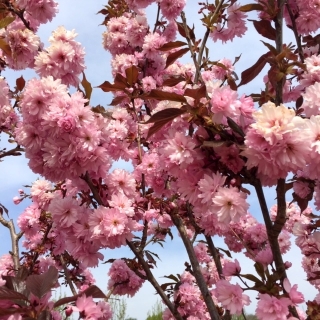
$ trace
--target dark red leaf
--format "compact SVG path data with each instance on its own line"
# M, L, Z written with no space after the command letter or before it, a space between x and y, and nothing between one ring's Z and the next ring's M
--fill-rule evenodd
M144 122L146 124L158 122L165 121L167 122L172 120L178 116L183 114L187 111L186 110L185 108L179 108L181 109L175 108L168 108L163 110L162 110L151 116L151 117L148 121Z
M97 286L93 285L91 286L82 292L82 294L85 294L87 296L92 296L94 298L99 298L103 299L107 298L106 296Z
M20 293L7 288L8 287L2 286L0 288L0 300L23 300L28 301L28 298L24 295Z
M182 37L186 38L187 37L186 34L183 24L183 23L176 22L178 27L178 31ZM187 27L189 32L190 38L194 43L195 41L195 35L193 29L191 29L188 25Z
M120 104L123 100L129 98L126 96L118 96L114 98L109 105L114 106L116 106Z
M171 92L167 92L155 89L154 89L150 91L150 93L143 95L139 98L147 100L150 99L154 99L162 101L166 100L179 102L186 103L186 99L184 96Z
M181 76L176 76L178 77L172 77L165 80L164 81L162 85L165 86L174 86L181 82L186 80L185 77Z
M139 71L137 67L133 65L132 66L128 68L125 70L126 74L126 79L128 83L131 87L136 83L138 79Z
M74 296L62 298L55 302L54 307L55 308L68 303L76 301L78 297L82 296L84 293L87 297L90 296L96 298L106 299L107 298L106 296L97 286L93 285L91 286L79 294Z
M276 38L276 31L272 26L270 21L266 20L262 20L258 21L254 20L249 20L253 22L255 28L260 35L271 40L275 40Z
M166 68L173 63L179 58L183 56L183 55L189 51L189 49L188 48L185 48L181 49L168 55L166 62Z
M155 133L159 131L162 127L171 121L178 116L186 112L185 108L178 109L174 108L167 108L169 109L162 110L155 114L146 122L144 123L154 123L154 125L149 129L147 139Z
M173 42L169 42L165 44L161 47L158 49L161 51L169 51L173 49L178 48L182 46L187 45L187 43L182 41L171 41Z
M101 89L105 92L110 92L123 91L126 87L126 85L112 84L110 82L106 81L104 83L97 87Z
M16 79L16 86L19 91L22 91L24 89L25 85L25 81L22 75L20 78Z
M242 72L241 77L241 81L239 85L237 86L239 87L242 85L246 84L253 80L262 70L263 69L267 62L267 57L268 57L270 53L269 52L264 54L257 60L257 61L254 65Z
M256 10L259 11L263 11L264 9L264 8L261 4L255 3L250 3L252 4L247 4L240 7L239 8L238 10L242 12L248 12Z
M34 295L40 299L47 293L50 291L52 287L56 284L58 277L58 271L55 267L51 266L50 267L47 272L44 273L40 275L32 275L27 278L26 283L27 289L31 291Z
M85 97L89 100L90 100L92 92L92 87L90 82L86 79L85 74L83 71L83 78L81 82L81 84L85 91Z
M191 97L195 99L200 99L204 97L206 97L206 87L204 86L199 87L201 88L193 89L189 89L189 88L185 90L184 95Z

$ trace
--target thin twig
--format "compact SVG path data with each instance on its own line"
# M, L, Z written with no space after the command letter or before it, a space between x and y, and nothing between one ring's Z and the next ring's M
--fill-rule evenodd
M205 47L207 41L210 33L210 30L207 26L207 29L203 39L200 47L198 56L197 63L199 67L196 71L195 78L194 82L197 83L199 79L200 73L200 68L202 60L203 54ZM211 21L212 22L214 22L224 2L224 0L220 0L212 16Z
M63 256L61 254L60 257L60 261L63 268L64 269L65 277L72 293L75 297L77 294L77 293L71 279L69 270L68 269L64 260Z
M105 206L103 201L97 189L94 185L90 177L88 172L86 172L86 174L81 176L80 178L84 180L88 185L92 193L94 198L97 202L100 205Z
M296 38L296 43L298 48L298 52L300 59L303 64L304 60L304 56L301 43L301 36L298 34L297 29L295 18L292 12L290 5L287 3L286 2L286 7L288 11L292 24L292 31L294 32L295 40Z
M22 149L19 145L13 149L10 150L5 152L0 151L0 158L3 158L7 156L17 156L21 155L20 151L23 152L24 152L24 151L23 147Z

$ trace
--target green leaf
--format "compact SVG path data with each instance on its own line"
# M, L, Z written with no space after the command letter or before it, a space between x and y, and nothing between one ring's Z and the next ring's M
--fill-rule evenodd
M86 80L85 74L86 73L82 72L83 76L83 78L81 82L81 84L83 87L85 91L85 96L88 100L89 102L91 97L92 91L92 87L90 82L88 82L87 78Z

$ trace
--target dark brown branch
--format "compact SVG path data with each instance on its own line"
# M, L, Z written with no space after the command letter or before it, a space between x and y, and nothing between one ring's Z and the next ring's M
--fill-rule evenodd
M100 196L99 192L95 186L94 185L87 171L86 174L81 176L81 180L82 178L88 185L92 193L94 198L97 202L100 205L105 206L103 201L101 197Z
M60 262L64 270L65 276L66 279L71 291L74 296L78 295L77 294L77 293L71 279L69 270L68 269L65 263L64 259L62 255L60 255Z
M166 295L157 281L154 277L148 265L144 259L143 257L143 253L139 252L138 250L133 243L127 240L126 242L127 244L135 255L141 265L143 269L146 273L146 276L148 280L153 286L162 299L163 301L169 309L173 316L178 320L183 320L182 316L179 313Z
M279 234L277 229L275 232L269 213L262 187L260 181L256 180L254 184L255 189L257 194L265 224L269 243L273 255L273 259L275 263L277 273L279 274L280 279L281 283L287 276L286 271L282 257L278 240L278 236ZM291 312L293 316L300 319L294 306L293 308L290 308L290 312ZM283 205L283 200L278 201L278 206L280 202L281 209ZM280 190L282 187L280 185ZM279 181L281 180L283 179L279 179Z
M160 5L158 4L157 14L156 21L154 26L153 33L155 33L158 23L159 19L160 11Z
M2 152L0 151L1 152L0 155L0 159L5 157L8 156L17 156L21 155L20 151L23 152L24 152L24 151L23 147L22 149L19 145L13 149L9 150L10 151Z
M206 240L208 245L209 251L211 254L215 263L219 276L220 279L224 279L222 267L220 257L220 255L213 242L211 236L205 236Z
M283 12L285 0L279 0L277 1L278 7L278 11L277 15L274 20L275 24L276 34L276 48L279 55L282 51L283 49ZM278 80L275 90L276 91L275 102L276 106L279 106L283 101L283 87L286 80L284 76L279 82Z
M182 11L180 15L181 17L184 28L185 34L186 34L186 38L188 45L196 70L196 74L200 75L200 67L197 61L196 54L193 49L193 46L190 39L190 35L186 20L185 13Z
M303 64L304 60L304 56L301 43L301 36L298 34L297 29L295 18L292 12L290 5L287 3L286 2L286 7L288 11L292 24L292 31L294 32L295 40L296 38L296 43L298 48L298 52L300 59Z
M173 222L177 228L179 232L187 252L189 257L193 272L193 274L196 279L196 281L201 292L209 313L212 320L220 320L220 317L216 307L213 301L207 285L203 276L201 270L199 263L195 254L194 249L188 237L186 230L180 217L172 213L171 217Z

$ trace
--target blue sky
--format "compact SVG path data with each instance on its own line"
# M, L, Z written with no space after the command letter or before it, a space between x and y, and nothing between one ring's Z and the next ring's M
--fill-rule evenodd
M52 22L41 27L39 34L46 47L47 40L53 30L62 24L67 29L75 29L78 34L77 40L85 47L87 69L85 70L86 76L93 86L98 86L106 80L111 80L110 61L110 56L102 47L102 32L106 29L99 25L103 20L103 15L95 15L107 2L99 0L92 1L74 0L64 1L59 0L59 12ZM37 178L27 166L26 160L22 157L13 157L0 163L1 176L0 193L0 202L10 209L10 217L14 219L21 213L26 203L18 206L13 205L12 198L18 194L18 190L23 185L29 184ZM266 50L249 23L250 30L243 39L236 39L227 45L215 44L209 40L210 54L211 60L218 60L227 57L233 61L236 56L243 54L235 69L239 77L241 72L252 65ZM172 241L168 241L163 250L159 247L150 249L159 253L162 261L158 261L158 267L155 271L156 277L178 273L182 273L184 269L183 265L187 258L178 236ZM159 298L154 294L154 290L149 284L144 286L134 298L128 300L128 316L134 317L140 320L144 320L148 311ZM292 284L297 283L304 293L308 292L309 300L314 296L315 290L304 281L305 275L300 267L299 250L293 250L284 258L293 262L297 261L295 266L289 272ZM190 1L186 15L190 25L195 24L196 33L200 39L203 28L199 21L195 21L195 14L198 10L197 1ZM98 104L106 107L112 98L98 89L94 89L90 103L94 106ZM98 286L104 291L106 287L108 265L104 265L92 271L96 276ZM0 226L0 255L8 252L10 245L8 230ZM34 72L30 71L7 72L2 73L13 87L16 78L22 75L27 79L35 76ZM104 251L105 259L129 256L133 256L125 249ZM251 93L260 91L263 87L261 74L250 87L242 88L241 92ZM261 215L257 201L253 193L250 198L250 211L261 222ZM275 193L271 190L267 190L267 195L269 207L274 203ZM151 23L155 20L155 10L153 6L147 10ZM182 61L191 62L190 56L186 55ZM5 143L5 137L1 135L1 148ZM226 247L220 240L216 246ZM120 163L120 167L129 167L124 163ZM158 278L160 282L165 282L165 279ZM253 312L254 306L247 310ZM247 262L243 263L247 266L251 264ZM242 5L248 1L241 1ZM253 295L251 300L255 300Z

